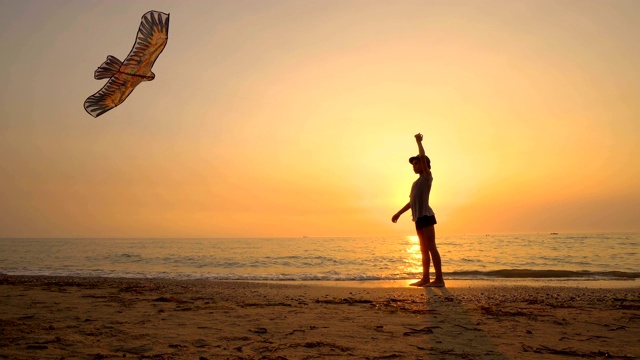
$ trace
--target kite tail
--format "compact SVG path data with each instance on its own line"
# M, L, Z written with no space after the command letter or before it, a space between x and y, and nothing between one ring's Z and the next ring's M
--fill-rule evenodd
M117 73L122 65L121 61L112 55L108 55L106 61L98 67L94 74L94 78L97 80L110 78Z

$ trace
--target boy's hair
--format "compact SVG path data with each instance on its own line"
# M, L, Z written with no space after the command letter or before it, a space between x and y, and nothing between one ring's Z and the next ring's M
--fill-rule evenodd
M412 165L414 161L417 160L419 161L420 159L419 155L417 155L409 158L409 161ZM430 159L429 157L425 155L425 157L428 169L430 170L431 168L431 164Z

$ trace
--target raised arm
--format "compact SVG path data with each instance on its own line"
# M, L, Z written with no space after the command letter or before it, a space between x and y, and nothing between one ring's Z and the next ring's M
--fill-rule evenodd
M422 144L423 136L421 133L419 133L415 135L415 137L419 151L419 155L424 174L428 176L431 176L431 172L427 164L426 158L426 154L424 148Z

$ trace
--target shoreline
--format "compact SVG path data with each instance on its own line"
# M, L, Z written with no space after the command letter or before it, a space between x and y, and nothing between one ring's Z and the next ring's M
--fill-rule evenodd
M0 275L0 358L25 359L93 358L100 359L129 357L171 359L195 358L206 359L252 359L347 358L502 359L555 358L559 355L593 358L640 359L640 288L595 288L558 286L502 285L464 287L450 284L445 288L331 286L315 284L233 281L60 277Z
M128 276L111 276L73 275L24 274L9 274L0 272L0 277L64 278L97 279L113 279L189 281L234 282L246 282L270 284L299 285L328 287L377 288L413 288L409 284L419 279L375 280L277 280L249 279L234 279L184 278L158 277ZM469 288L514 286L588 288L597 289L611 289L640 288L640 279L632 278L624 279L565 278L501 278L449 279L445 277L447 288Z
M625 280L559 279L538 279L522 278L514 279L510 278L492 279L445 279L447 288L473 288L496 287L529 286L527 287L555 287L578 288L603 289L640 289L640 281L635 279ZM253 282L316 286L327 287L375 288L413 288L409 284L419 279L410 279L408 280L377 280L355 281L351 280L345 281L255 281Z

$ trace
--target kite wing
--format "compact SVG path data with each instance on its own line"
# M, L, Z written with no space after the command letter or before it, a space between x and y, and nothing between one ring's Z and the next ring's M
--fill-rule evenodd
M157 58L165 47L168 39L169 21L169 14L156 11L150 11L143 15L134 45L124 62L124 66L142 70L144 72L150 72L153 65Z
M95 118L119 105L127 98L137 85L144 81L152 81L156 76L151 70L156 60L165 47L168 39L169 15L158 11L149 11L143 15L137 34L136 40L131 51L123 62L110 55L107 59L94 73L95 79L109 79L103 88L85 100L84 107L87 112Z

